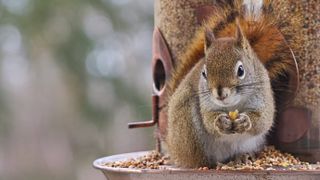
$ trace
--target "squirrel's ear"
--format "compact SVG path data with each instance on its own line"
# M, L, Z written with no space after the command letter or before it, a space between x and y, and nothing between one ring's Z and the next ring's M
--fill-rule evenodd
M210 30L208 29L206 29L205 34L205 49L206 49L212 44L215 39L214 33Z
M235 37L236 41L236 46L243 48L245 48L247 44L247 41L240 26L240 24L237 18L236 23Z

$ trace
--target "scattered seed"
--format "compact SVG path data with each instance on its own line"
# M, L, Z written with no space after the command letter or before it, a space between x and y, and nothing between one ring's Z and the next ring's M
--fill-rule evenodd
M140 157L136 159L129 159L126 161L119 161L106 163L105 166L119 168L127 168L146 169L159 169L160 166L168 164L169 160L169 158L170 157L161 155L160 153L156 151L153 151L148 154L144 156Z
M254 170L315 170L320 167L315 165L313 166L311 165L307 162L303 162L288 153L283 153L278 150L276 150L273 146L269 146L262 149L264 150L259 153L258 152L256 159L254 160L251 158L246 159L246 161L239 164L234 161L231 161L225 164L223 164L219 163L216 168L218 170L241 170L245 169Z
M278 170L320 170L320 163L314 164L310 164L306 162L301 161L297 158L288 153L283 153L271 146L266 147L254 157L253 157L248 154L244 154L245 159L241 162L237 161L231 161L225 164L221 163L217 163L216 170ZM170 159L169 156L164 156L158 152L153 151L148 154L138 158L134 159L129 159L126 161L119 161L106 163L105 166L117 168L123 168L146 169L160 169L161 166L170 165L169 163ZM205 166L196 169L202 171L210 170L210 168Z

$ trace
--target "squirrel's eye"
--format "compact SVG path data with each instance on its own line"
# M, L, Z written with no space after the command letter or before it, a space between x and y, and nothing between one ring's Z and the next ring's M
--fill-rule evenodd
M206 73L203 69L202 74L202 75L206 80L207 76Z
M205 67L202 71L202 75L206 80L207 78L207 73Z
M237 64L236 68L237 66L237 72L236 70L237 76L241 79L243 79L245 76L245 70L241 61L238 61Z

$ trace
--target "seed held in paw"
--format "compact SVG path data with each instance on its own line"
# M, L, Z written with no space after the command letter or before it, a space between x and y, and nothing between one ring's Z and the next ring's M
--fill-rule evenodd
M228 115L229 115L230 119L234 121L234 120L238 118L239 114L239 112L237 109L234 111L230 111Z

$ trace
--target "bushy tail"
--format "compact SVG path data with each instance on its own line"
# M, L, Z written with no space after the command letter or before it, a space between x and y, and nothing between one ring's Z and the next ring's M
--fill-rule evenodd
M222 37L232 37L235 35L236 27L236 19L238 19L242 30L258 57L265 66L269 73L269 77L273 82L277 82L280 78L283 84L283 80L288 81L289 74L294 74L296 69L296 64L288 44L296 44L294 37L294 32L292 32L291 28L298 28L301 26L299 14L300 13L292 14L290 18L287 17L286 20L276 13L274 9L275 3L270 0L264 0L262 4L252 3L257 1L221 1L217 0L214 8L215 12L209 17L197 31L194 37L186 48L182 56L178 57L178 61L172 73L168 83L169 93L169 99L188 72L204 57L204 31L208 29L212 31L217 38ZM275 7L280 7L277 3Z

